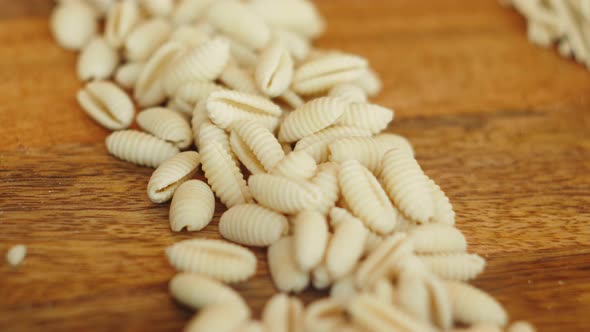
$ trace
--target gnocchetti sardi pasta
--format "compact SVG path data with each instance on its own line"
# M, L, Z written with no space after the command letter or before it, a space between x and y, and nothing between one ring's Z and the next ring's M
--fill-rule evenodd
M218 331L216 332L231 332L246 322L247 322L250 316L250 311L242 305L227 303L221 303L205 307L205 308L197 312L184 329L185 332Z
M230 129L235 122L243 120L254 120L259 122L273 132L278 124L278 118L282 112L279 106L275 104L271 101L261 96L237 92L235 91L223 90L225 91L216 91L210 94L206 106L208 110L211 121L222 129Z
M342 115L336 122L337 125L352 126L369 130L371 133L375 134L379 133L385 129L393 119L394 115L394 111L378 105L366 103L349 103Z
M408 233L414 244L414 250L418 253L459 253L467 251L467 243L465 238L461 231L454 227L454 226L442 223L431 223L418 226L409 231Z
M304 63L295 70L292 87L295 92L305 95L320 93L326 91L339 84L351 82L359 78L367 67L367 61L359 56L341 53L331 53L311 60Z
M120 159L142 166L154 167L155 168L168 159L179 153L179 150L173 145L148 134L133 130L115 131L107 137L105 141L109 153Z
M284 45L294 61L299 62L305 60L311 48L310 41L306 38L297 33L287 29L276 28L274 31L273 37Z
M108 79L113 73L119 63L119 56L116 50L109 45L103 37L93 37L82 50L78 58L77 65L77 73L79 80L83 81L98 80Z
M278 135L278 140L285 142L292 142L297 141L306 136L308 136L328 127L336 122L342 115L346 106L344 102L337 98L323 97L312 100L288 114L282 123Z
M98 29L97 14L89 5L84 2L68 1L59 4L53 11L50 18L50 26L52 34L57 43L62 47L69 50L81 50L96 34Z
M240 244L251 246L268 246L275 242L280 238L287 235L289 231L289 224L287 218L281 214L256 204L240 204L232 207L222 214L219 223L219 230L221 235L227 239Z
M328 95L332 97L338 97L344 99L348 102L353 103L367 103L367 95L365 91L359 86L352 83L342 83L344 84L335 85L329 90Z
M418 255L419 258L433 273L446 280L454 280L465 281L473 279L483 271L485 267L485 259L476 254L458 253L440 253L442 254L424 255Z
M330 215L331 223L334 230L330 242L326 251L326 266L331 276L337 279L349 274L357 263L363 253L367 234L362 222L343 209L339 208L332 208Z
M169 40L173 41L177 41L185 45L189 48L192 48L201 45L205 42L211 39L212 35L212 31L207 24L202 25L184 25L176 26L169 37Z
M175 299L182 304L189 307L194 310L198 310L202 308L217 304L229 304L242 305L247 309L246 304L240 295L233 289L219 281L198 273L186 272L182 272L175 275L171 280L169 284L169 288L170 292Z
M199 127L198 134L197 147L200 149L210 144L208 142L217 142L230 156L237 166L237 160L233 150L230 143L230 139L227 132L211 123L210 121L206 120L201 123Z
M77 93L77 101L85 112L97 122L108 129L113 130L125 129L131 125L135 111L133 104L127 94L116 85L107 81L94 81L89 83Z
M126 89L130 89L134 87L141 72L145 66L145 62L129 62L120 66L115 73L114 79L117 84Z
M140 0L140 4L141 8L147 12L150 16L155 17L161 17L165 18L171 15L171 14L174 9L174 0Z
M207 13L207 20L216 28L252 49L258 50L264 47L270 39L271 35L270 30L266 23L255 13L249 9L246 5L238 1L218 1L213 4Z
M191 81L180 86L171 98L171 101L177 106L177 110L184 113L189 113L193 112L198 103L203 102L204 107L207 99L212 92L223 90L223 87L212 82L206 81Z
M158 167L153 173L147 185L147 193L149 198L155 203L162 203L171 199L176 189L185 181L191 178L197 172L200 161L200 156L197 152L191 151L187 151L178 154L167 160Z
M111 6L108 12L105 23L104 34L106 39L110 45L117 49L121 47L129 34L139 22L141 18L140 9L136 1L121 1Z
M149 133L157 137L174 145L183 150L189 147L192 143L193 137L191 129L189 124L185 118L178 113L169 109L162 107L154 107L141 111L137 116L137 122L140 128Z
M321 197L321 193L318 188L308 183L303 183L279 176L267 174L257 174L249 177L248 182L251 194L258 203L266 207L282 213L291 214L297 213L311 206Z
M160 18L156 18L139 23L124 40L124 54L126 59L130 61L144 61L148 59L154 51L167 41L169 36L172 32L172 26L168 21Z
M325 216L314 210L303 210L292 219L293 229L294 253L295 259L300 269L304 271L309 271L316 267L323 259L328 240L328 224Z
M286 157L280 144L271 131L258 122L253 120L243 120L235 123L232 127L232 133L236 133L264 168L267 172L273 169L279 162Z
M328 162L322 164L317 167L317 172L311 180L311 183L319 188L321 195L319 199L315 203L315 209L323 214L327 214L330 209L334 207L340 195L340 188L338 180L339 165L337 164Z
M318 164L328 161L330 156L329 145L338 139L352 137L367 137L371 136L371 132L361 128L341 126L331 126L303 138L296 143L294 150L297 151L301 150L305 151L313 157Z
M174 193L170 207L169 218L171 231L179 232L186 228L189 231L200 231L212 221L215 209L215 198L212 190L206 183L199 180L188 180L180 185Z
M280 27L287 30L292 31L307 38L314 38L319 36L325 29L325 23L318 11L312 3L308 1L304 1L290 0L279 3L271 0L253 0L248 3L249 7L267 22L274 27Z
M259 161L254 153L236 132L232 130L229 140L231 149L236 156L240 163L253 175L266 173L265 167Z
M295 297L289 297L283 293L278 293L268 300L262 312L262 321L269 331L303 331L303 324L304 310L302 301Z
M233 61L229 61L225 68L221 73L219 77L219 81L223 84L230 89L241 92L252 94L259 94L256 84L254 80L254 76L252 72L248 70L242 68Z
M255 73L255 79L258 89L268 96L273 97L279 96L289 88L293 77L294 65L290 54L282 42L277 40L270 43L261 53L259 57Z
M303 322L305 331L339 331L348 324L344 306L339 302L330 298L324 298L313 302L306 308Z
M307 287L310 281L310 277L308 272L303 271L299 268L294 256L294 240L292 236L283 237L269 246L267 256L268 264L272 280L276 288L283 292L300 292Z
M6 255L6 260L8 264L14 267L19 265L22 264L26 256L27 252L27 248L26 246L22 244L12 246L7 252Z
M270 174L303 181L311 179L315 174L317 169L317 165L314 159L305 151L294 151L286 154L269 172Z
M324 261L317 266L311 271L311 283L313 287L318 290L322 290L326 289L332 285L333 279L330 274L325 264L324 265L325 261Z
M444 284L449 295L452 307L453 320L467 324L486 323L499 326L503 326L507 323L508 317L503 307L493 298L488 294L466 283L457 281L445 281Z

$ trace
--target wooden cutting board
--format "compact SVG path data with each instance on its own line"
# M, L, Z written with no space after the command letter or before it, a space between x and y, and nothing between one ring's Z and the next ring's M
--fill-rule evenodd
M406 0L327 0L317 3L328 22L327 34L317 42L321 47L341 49L366 56L384 79L384 90L375 101L396 110L395 120L390 130L409 137L426 172L438 182L454 203L458 226L466 234L471 250L487 258L486 272L474 283L502 301L512 318L531 320L543 331L580 331L590 329L590 73L582 66L560 58L555 51L538 48L527 43L523 18L490 0L455 1L451 0L410 1ZM107 154L103 142L108 133L83 114L74 97L80 85L74 74L76 55L58 48L49 34L47 17L52 1L0 0L0 254L16 243L26 243L29 253L23 265L16 268L0 263L0 331L76 330L179 331L192 314L175 303L168 294L167 283L175 273L162 254L165 247L179 240L195 237L218 238L216 222L200 233L171 233L167 222L168 205L151 204L144 191L152 170L118 161ZM258 315L265 301L275 292L269 278L264 250L256 250L260 264L255 279L236 286ZM308 301L322 293L309 291L303 295ZM218 203L216 220L224 210Z

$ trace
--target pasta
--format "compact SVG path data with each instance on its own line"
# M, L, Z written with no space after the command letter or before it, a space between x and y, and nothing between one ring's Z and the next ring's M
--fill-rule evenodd
M468 325L480 323L486 323L501 326L506 325L508 318L504 309L496 300L486 293L466 283L454 281L445 281L444 283L450 298L452 307L452 311L454 320Z
M275 286L279 291L286 292L300 292L308 286L310 279L309 274L299 269L294 257L294 240L292 236L284 237L270 245L267 252L267 259L271 277Z
M171 98L175 105L177 105L180 112L189 113L194 110L198 103L203 102L204 107L207 99L212 92L223 90L223 87L211 82L203 81L191 81L180 86Z
M137 122L140 128L153 135L176 146L180 149L187 149L192 143L192 132L188 122L178 113L169 109L161 107L154 107L140 112L137 116Z
M329 150L329 145L333 142L337 141L338 139L352 137L366 137L371 136L371 132L367 130L354 127L336 126L332 126L305 137L298 141L295 147L295 151L303 150L310 154L315 159L318 164L328 161L330 153Z
M367 103L367 95L365 91L357 85L350 83L347 83L334 86L330 89L328 95L332 97L339 97L345 100L350 103Z
M250 173L254 175L266 173L264 166L259 162L256 156L253 152L248 146L240 137L235 131L232 131L230 135L230 145L233 152L234 152L238 159Z
M269 174L281 176L298 181L302 181L309 180L315 174L317 167L315 160L308 154L304 151L295 151L289 153L270 170Z
M153 173L148 183L147 190L148 196L153 203L162 203L171 199L176 189L185 181L191 178L197 172L200 161L200 157L198 153L193 151L186 151L178 154L167 160L158 167Z
M293 231L294 251L295 259L299 268L303 271L309 271L316 267L323 259L328 239L328 225L325 216L313 210L303 210L294 217L292 221L294 232Z
M106 40L111 46L118 49L122 46L127 37L140 20L141 17L140 10L136 2L130 1L122 1L112 5L108 12L105 23L104 34Z
M334 86L344 83L352 82L359 78L367 67L367 61L359 56L340 53L332 53L307 61L295 70L292 87L295 92L305 95L320 93L328 90Z
M465 252L467 249L467 243L465 238L461 231L454 227L449 225L438 223L421 225L409 231L409 235L412 239L414 244L414 248L417 253L434 253Z
M513 323L508 327L507 332L534 332L536 331L533 325L527 322L523 321L518 321Z
M316 289L321 290L330 287L333 281L323 261L322 263L314 268L311 273L312 281L312 286Z
M252 49L262 49L269 41L271 36L269 27L254 13L245 5L237 1L220 1L212 5L207 14L208 21L219 30L228 35Z
M114 81L118 84L123 88L130 89L134 87L140 74L145 66L145 63L141 62L129 62L120 66L117 70L115 74Z
M340 303L346 304L352 299L356 297L359 293L358 287L357 289L354 275L348 275L336 281L333 285L330 291L330 298Z
M290 107L294 109L301 107L305 102L301 97L294 92L288 89L281 94L281 95L277 96L277 98L285 103Z
M140 0L140 4L143 9L151 16L160 17L165 17L169 16L172 12L175 4L173 0Z
M452 254L420 255L419 258L433 273L444 279L465 281L473 279L482 272L485 266L485 259L476 254L458 253Z
M135 112L133 104L127 94L114 84L106 81L94 81L87 84L83 89L79 90L77 97L78 102L85 112L94 120L103 126L108 129L115 130L123 129L130 126Z
M341 331L341 328L347 325L346 313L342 304L330 298L324 298L313 302L307 307L304 318L305 331L316 331L320 332Z
M313 205L321 195L318 189L313 186L304 183L300 183L283 177L266 174L258 174L250 176L248 180L249 187L253 197L261 205L279 212L289 214L295 214Z
M408 140L402 136L390 133L382 133L373 137L374 140L388 148L397 148L402 150L409 155L411 155L413 158L415 154L413 148Z
M236 329L231 332L264 332L265 330L265 326L260 322L251 320L243 324Z
M268 96L273 97L281 95L288 89L293 77L294 64L290 54L281 41L274 41L267 46L260 55L256 68L255 79L258 89Z
M338 180L339 165L334 163L325 163L318 166L315 176L311 180L312 184L316 186L321 193L321 197L315 202L315 206L316 210L323 214L327 214L335 205L339 197L340 191Z
M254 80L253 74L241 68L236 64L230 61L226 66L220 75L219 80L222 83L226 86L236 91L242 92L255 95L259 93Z
M169 219L171 229L176 232L180 232L184 227L189 231L199 231L206 227L211 221L213 217L215 209L215 200L214 195L210 187L204 182L197 180L188 180L180 185L174 194L170 207Z
M226 332L232 332L248 320L251 313L241 305L222 303L218 304L209 306L199 311L186 326L183 331L186 332L201 332L205 331Z
M174 23L178 25L184 25L189 24L194 22L200 18L204 18L210 5L216 1L213 0L179 0L172 14L172 18Z
M266 304L262 312L262 319L268 331L287 332L303 332L303 322L304 312L303 303L298 298L290 297L283 293L279 293L270 298Z
M378 234L367 229L367 235L364 248L363 255L367 255L374 251L383 241L386 238L383 236Z
M95 35L98 28L98 24L96 14L92 8L83 2L68 1L68 2L59 4L51 13L50 26L52 34L57 43L62 47L69 50L81 50Z
M191 25L182 25L177 27L170 35L169 40L173 41L177 41L187 46L187 47L192 48L202 45L206 41L210 40L212 34L207 27Z
M342 115L336 122L337 125L350 126L354 126L368 130L375 134L379 133L385 129L393 119L394 115L394 111L392 110L378 105L366 103L349 103Z
M371 68L367 68L359 77L358 79L353 82L355 84L360 87L370 96L374 96L378 94L382 89L382 83L377 73Z
M341 163L348 160L355 160L364 166L369 170L374 173L381 167L381 159L387 147L381 144L371 137L364 137L361 136L357 137L344 138L333 141L329 146L329 159L334 162Z
M271 25L274 27L280 27L304 36L306 38L313 38L318 36L325 30L325 24L322 18L313 4L307 1L290 0L278 2L271 0L253 0L248 3L249 7Z
M155 168L168 159L179 153L179 150L173 145L148 134L133 130L115 131L107 137L105 141L108 152L118 158L141 166L146 166Z
M224 130L219 128L207 120L202 123L199 127L198 133L199 137L198 142L199 142L198 147L201 149L209 144L214 141L221 145L221 146L230 156L233 162L238 166L239 166L235 155L230 145L230 141L228 135Z
M302 61L306 58L310 51L311 46L309 41L305 37L298 34L290 30L286 29L275 28L273 37L279 41L284 44L287 50L295 61Z
M397 305L399 304L397 299L398 295L398 291L394 287L391 281L386 278L382 278L375 282L371 290L370 294L379 300L386 304L391 305Z
M442 223L450 225L455 225L455 213L449 199L446 195L441 189L432 179L428 179L428 184L430 185L434 206L434 211L433 222L438 223Z
M287 218L280 214L256 204L240 204L232 207L222 214L219 224L219 232L224 238L237 243L250 246L268 246L275 242L281 237L287 235L289 231L289 224Z
M78 58L77 67L77 71L78 79L82 81L99 80L109 78L115 70L119 61L119 57L116 51L101 37L95 37L84 47Z
M231 288L218 281L200 274L184 272L176 274L169 283L169 289L171 294L178 302L195 310L218 304L242 305L247 310L249 309L241 296Z
M156 19L147 20L137 25L128 35L124 42L124 52L125 58L129 61L146 61L161 45L165 43L172 32L172 26L168 21L156 18Z
M250 69L253 69L258 61L258 56L255 50L254 50L240 42L226 35L225 34L225 39L229 42L230 46L230 53L233 59L242 67Z
M191 239L178 242L166 249L166 254L171 265L181 271L200 273L204 275L227 283L238 282L246 280L253 276L256 271L256 267L257 263L256 258L252 252L243 247L219 240L201 239Z
M217 91L212 93L207 100L207 107L211 121L221 128L226 129L230 129L235 122L242 120L253 120L258 121L271 131L275 129L278 124L278 117L282 112L280 108L269 100L263 97L234 91Z
M330 212L331 225L334 229L333 235L326 251L326 265L329 272L333 278L338 279L350 273L353 269L363 253L364 245L367 233L361 221L349 214L346 210L339 208L333 208Z
M280 144L270 131L258 122L249 120L235 122L232 128L232 133L236 133L243 141L248 148L264 168L267 172L271 170L285 157L285 155Z
M18 245L12 246L8 251L6 255L6 260L8 264L14 267L20 265L24 260L26 256L27 251L27 247L24 245L20 244Z

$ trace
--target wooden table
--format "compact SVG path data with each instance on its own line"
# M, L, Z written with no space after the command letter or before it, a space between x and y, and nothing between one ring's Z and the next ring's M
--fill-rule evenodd
M408 137L416 147L417 157L429 175L438 181L454 203L459 228L465 232L472 251L488 258L487 270L475 283L498 298L513 318L533 321L541 331L580 331L590 329L590 73L581 66L561 58L552 50L542 49L527 43L523 18L489 0L375 0L368 2L355 0L319 1L320 8L329 23L327 34L317 43L323 47L341 49L365 55L383 78L385 87L377 102L396 109L396 118L391 129ZM89 119L78 106L74 96L80 85L74 74L76 55L58 48L49 34L47 17L52 1L0 1L0 254L18 242L28 245L28 255L23 265L15 269L0 263L0 331L75 330L178 331L192 314L173 302L166 286L175 272L162 254L165 247L179 240L194 237L218 237L215 224L198 234L171 233L167 220L168 206L151 204L144 191L152 170L121 162L107 155L103 142L108 132ZM258 250L259 268L255 279L237 286L257 314L273 292L263 250ZM304 297L308 300L318 295L310 290ZM223 211L219 204L216 217Z

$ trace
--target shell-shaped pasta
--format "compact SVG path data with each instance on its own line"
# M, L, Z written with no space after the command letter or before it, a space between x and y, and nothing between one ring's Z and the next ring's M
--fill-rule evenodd
M292 221L294 230L293 234L295 259L300 269L304 271L310 271L319 264L324 256L328 239L328 225L325 216L313 210L303 210L294 217Z
M295 70L292 87L295 92L305 95L320 93L328 90L334 86L345 83L353 82L361 76L367 67L367 60L361 57L354 55L339 53L332 53L311 60L303 64Z
M341 303L331 298L322 298L324 299L317 300L311 303L306 310L304 320L305 331L323 332L340 331L340 328L347 324L346 314Z
M166 108L160 107L154 107L140 112L137 117L137 122L140 127L147 132L163 140L171 143L181 149L186 149L192 144L192 131L187 121L183 116L176 112Z
M187 272L183 272L175 275L171 280L169 284L169 290L173 297L179 302L195 310L218 304L242 305L247 308L246 304L238 292L216 280L200 274Z
M291 31L284 29L274 29L273 33L275 38L282 42L285 46L287 50L295 61L302 61L306 58L309 53L311 46L309 40L303 36Z
M330 160L334 162L341 163L348 160L356 160L372 172L375 173L380 169L383 154L387 151L388 147L371 137L364 137L361 136L338 139L329 144L329 150Z
M253 175L257 174L266 173L266 171L264 167L250 148L236 132L232 131L230 135L230 143L231 149L234 153L238 159L246 168Z
M54 8L51 14L50 23L51 31L56 42L62 47L69 50L80 50L89 42L96 33L98 26L96 14L93 8L81 1L70 1L60 4Z
M228 135L224 130L219 128L210 122L206 121L200 125L199 134L198 144L199 149L209 144L214 141L221 145L221 146L230 156L236 165L238 164L236 157L233 152L231 147Z
M266 207L282 213L291 214L297 213L313 205L321 194L315 187L286 178L268 174L256 174L249 177L248 182L251 194L258 203Z
M301 97L291 90L287 89L282 94L277 97L280 100L285 103L293 109L295 109L301 107L305 102Z
M264 97L228 90L212 92L207 100L207 107L211 121L221 128L226 129L230 129L235 122L242 120L253 120L258 121L271 131L275 129L278 124L278 117L282 113L281 108Z
M266 21L273 27L280 27L297 33L309 38L317 37L325 30L325 22L312 2L292 0L278 2L271 0L255 0L248 3L249 7Z
M372 252L382 243L385 238L384 236L378 234L367 229L368 233L366 238L364 252L363 254L366 255L370 254Z
M394 304L394 305L398 303L397 299L397 295L398 291L395 288L391 281L387 278L382 278L374 283L370 291L373 296L378 299L384 303L389 305Z
M162 82L165 74L170 65L183 53L184 47L181 43L175 42L167 42L156 51L154 53L146 63L144 68L137 79L135 86L134 93L135 98L140 106L145 107L154 106L163 102L166 98Z
M210 81L215 79L221 74L229 59L229 44L221 38L214 38L184 53L175 61L170 66L163 78L163 82L164 90L168 96L173 96L176 90L182 85L188 82L195 81Z
M453 254L420 255L419 258L433 273L444 279L451 280L467 281L473 279L483 271L485 267L485 259L476 254L458 253Z
M315 161L306 151L294 151L285 155L285 157L270 170L270 174L282 176L290 179L303 181L311 179L316 172L317 166Z
M127 37L133 29L139 22L141 18L140 9L136 1L119 1L110 8L106 18L104 32L105 38L110 45L115 48L118 48L122 46Z
M293 237L289 236L290 237L284 237L275 242L268 248L267 255L268 263L271 276L274 284L277 289L283 292L300 292L308 286L309 282L309 274L299 269L294 257L294 242Z
M262 319L268 331L287 332L303 332L303 326L304 310L302 301L295 297L289 297L283 293L279 293L270 298L266 304L262 312Z
M355 298L359 291L359 290L356 286L355 277L351 274L336 281L330 290L330 298L340 303L344 304L348 303L351 299Z
M525 321L516 321L518 322L514 322L508 327L507 332L535 332L536 330L534 326L530 323Z
M167 17L171 14L173 10L175 5L174 0L141 0L140 3L141 7L151 16L156 17Z
M182 25L177 27L170 35L169 40L177 41L185 45L190 48L193 48L201 45L212 37L209 30L202 27L195 26L189 25Z
M81 81L85 81L99 79L106 79L112 75L119 61L118 53L101 37L95 37L85 46L79 56L77 64L77 71L78 77Z
M134 87L140 74L145 67L145 63L141 62L129 62L119 67L116 72L114 78L116 83L123 87L123 88L130 89Z
M356 160L349 160L342 163L339 174L339 182L343 196L347 204L355 216L359 217L369 229L382 235L387 234L392 232L396 224L397 212L393 206L387 195L373 174Z
M232 158L230 154L221 144L216 141L211 141L206 144L202 144L201 155L202 168L207 179L213 190L217 196L226 207L230 208L235 205L251 202L251 196L248 187L240 170ZM203 137L199 140L203 143ZM203 128L201 128L201 135L203 132Z
M245 121L237 121L232 127L232 132L237 134L249 148L266 171L272 170L281 160L285 158L285 155L280 144L272 133L259 122L251 120L247 120Z
M268 246L277 241L280 237L288 234L289 228L289 224L287 218L280 214L256 204L240 204L232 207L222 214L219 224L219 232L224 238L237 243L250 246Z
M178 25L180 25L192 23L202 18L204 18L210 5L216 1L214 0L179 0L173 13L173 22Z
M294 151L302 150L306 151L315 159L318 164L328 161L329 157L329 145L338 139L350 137L366 137L371 136L371 132L361 128L341 126L334 126L322 130L314 134L305 137L298 141L295 147Z
M320 264L313 269L311 273L312 280L312 284L315 289L322 290L330 287L333 282L333 278L331 277L329 272L327 268L324 264Z
M133 104L131 100L126 93L113 83L105 81L94 81L87 84L83 89L79 90L77 97L78 102L86 113L97 122L107 129L117 130L126 128L130 126L135 112Z
M165 19L151 19L136 26L129 34L124 43L124 51L126 59L130 61L143 61L148 59L168 38L172 32L172 26Z
M258 56L255 50L232 38L226 35L225 38L230 44L230 52L231 56L241 67L251 69L255 68L258 61Z
M449 199L439 186L431 179L427 179L431 189L434 206L434 211L433 222L438 223L443 223L449 225L455 225L455 213L452 205Z
M292 142L297 141L304 137L318 132L328 127L336 122L342 115L346 107L346 103L340 99L328 97L321 97L308 102L294 111L288 114L281 125L278 136L279 140L285 142Z
M177 269L181 271L192 272L196 272L227 283L244 281L254 275L257 263L256 258L251 251L241 246L220 240L202 239L191 239L178 242L166 249L166 254L170 263Z
M191 121L191 127L193 135L194 142L197 149L200 149L200 129L202 124L208 123L212 125L209 120L205 102L199 102L195 107L192 114Z
M366 93L363 89L356 85L351 83L343 83L345 84L340 84L333 87L329 91L328 95L332 97L338 97L343 99L351 103L367 103L367 97Z
M339 208L332 208L330 213L331 223L334 229L333 235L326 251L326 265L329 272L333 278L338 279L351 272L363 253L364 249L364 245L367 234L362 222L343 209Z
M6 260L8 264L14 267L20 265L24 260L26 256L27 251L27 247L26 246L22 244L18 244L11 247L6 254Z
M269 28L261 18L242 3L237 1L218 1L209 8L207 15L208 21L219 30L247 46L253 49L262 49L269 41L271 36Z
M507 323L508 317L504 309L501 304L488 294L464 282L450 281L445 281L444 283L450 298L452 306L453 317L455 321L470 325L471 324L486 323L503 326Z
M148 196L153 203L162 203L171 199L176 189L185 181L189 179L197 172L200 161L200 157L198 153L193 151L187 151L176 155L162 163L153 173L148 183L147 190Z
M374 96L378 94L382 89L382 83L377 73L371 68L367 68L361 75L358 79L352 82L362 88L369 96Z
M190 180L181 184L176 190L172 199L169 216L170 222L170 226L173 231L180 232L184 227L189 231L199 231L207 226L211 221L213 217L215 208L215 197L210 187L204 182L197 180Z
M151 135L134 130L123 130L114 132L107 137L105 141L107 149L109 153L120 159L139 165L151 167L155 168L165 161L180 152L176 147Z
M247 322L250 316L250 311L242 305L222 303L214 305L208 306L199 311L186 326L183 331L186 332L201 332L205 331L226 332L232 332L246 322Z
M401 149L390 149L382 158L381 182L392 200L399 209L408 217L412 220L422 223L427 223L434 217L434 203L432 197L431 187L426 176L416 160Z
M334 207L339 197L340 192L340 188L338 180L339 165L334 163L323 163L317 169L317 173L311 180L312 184L318 187L318 188L321 193L321 197L315 202L316 210L323 214L327 214L330 209ZM292 153L299 152L296 151Z
M192 112L199 102L205 103L210 94L214 92L223 90L223 87L211 82L201 81L193 81L181 85L176 91L172 99L179 109L181 111L187 113Z
M261 53L256 67L255 78L258 89L268 96L273 97L279 96L289 88L293 77L294 65L290 54L282 42L276 40L268 45Z
M409 155L414 156L415 154L412 146L408 140L404 137L396 134L388 133L382 133L378 135L373 136L374 140L387 147L387 149L393 148L397 148L402 150Z
M438 253L465 252L467 249L467 243L465 238L461 231L454 227L455 226L439 223L432 223L418 226L408 232L414 243L414 248L417 253Z
M223 84L233 90L250 94L258 94L258 90L255 83L254 79L253 74L241 68L236 64L235 64L230 61L226 66L220 75L219 80Z
M393 119L395 111L375 104L363 103L350 103L336 123L337 125L354 126L366 129L370 131L375 135L385 129Z

